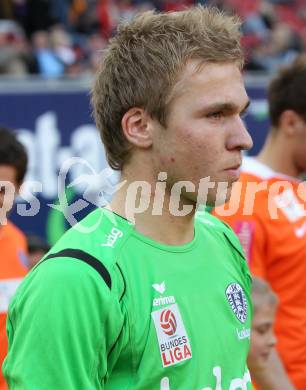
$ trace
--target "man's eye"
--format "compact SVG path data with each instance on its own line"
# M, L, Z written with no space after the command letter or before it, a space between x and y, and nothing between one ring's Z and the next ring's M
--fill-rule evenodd
M212 112L208 114L207 115L208 118L216 119L220 119L224 116L222 111L218 111L216 112Z

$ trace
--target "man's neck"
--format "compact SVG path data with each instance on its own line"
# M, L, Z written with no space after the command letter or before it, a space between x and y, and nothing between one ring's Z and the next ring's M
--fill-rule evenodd
M159 195L152 191L148 194L143 194L142 198L133 199L129 194L133 181L130 177L126 183L115 195L108 207L116 213L122 216L134 224L137 231L153 240L164 244L177 246L185 244L192 241L194 237L194 222L195 206L189 204L189 208L193 207L193 211L184 216L179 216L174 212L170 212L169 207L170 196L167 190L163 199L159 198ZM140 208L140 201L143 204L148 204L147 208L141 212L138 212L137 208ZM149 183L153 190L155 187L155 182ZM153 204L155 203L155 212L153 212ZM159 202L158 208L156 206Z
M284 175L294 177L298 177L302 173L298 171L291 153L290 146L281 136L276 134L270 133L266 141L264 146L257 157L257 160L266 165L273 170Z

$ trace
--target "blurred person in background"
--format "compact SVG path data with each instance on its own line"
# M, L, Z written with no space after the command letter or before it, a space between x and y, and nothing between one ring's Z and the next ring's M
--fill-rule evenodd
M55 35L47 45L50 51L40 50L39 58L43 58L44 66L54 69L50 77L75 76L82 74L87 75L90 70L94 71L96 67L96 55L87 56L87 48L92 34L98 34L104 39L110 39L114 34L119 22L124 19L128 21L136 14L152 9L167 11L181 10L197 3L218 7L220 9L238 14L243 22L242 30L243 34L242 43L245 48L247 58L245 69L257 71L272 72L276 71L281 64L288 63L300 52L305 51L306 45L306 4L304 0L287 1L275 0L200 0L93 0L0 0L0 19L13 19L23 28L28 39L27 43L23 43L23 50L19 42L16 49L16 39L10 43L12 47L1 50L0 60L4 58L6 63L12 65L3 67L2 73L25 75L29 73L38 73L46 77L45 72L31 67L32 50L37 57L36 37L32 35L43 30L48 35ZM33 40L33 47L29 46ZM55 45L54 51L52 41Z
M72 40L69 34L60 26L54 26L50 31L50 35L49 35L51 47L54 53L64 66L67 68L71 65L76 61L76 56L74 52L72 44Z
M38 263L45 254L49 251L50 247L48 243L43 239L36 235L30 234L25 238L27 239L28 255L28 268L31 269Z
M25 236L13 223L7 220L7 216L13 205L14 197L17 193L26 173L27 163L27 155L23 146L16 138L12 132L4 128L0 128L0 208L0 312L0 364L1 366L7 351L6 322L6 316L10 300L24 276L26 275L28 269L27 248ZM1 370L0 375L0 390L7 389Z
M301 39L299 37L286 23L277 23L273 28L267 37L253 52L253 61L264 70L270 72L274 71L282 64L287 64L292 62L292 61L302 49Z
M303 36L306 25L303 13L306 8L306 4L304 0L289 1L253 0L246 0L242 2L239 0L225 0L220 2L223 8L230 8L240 16L243 21L242 29L243 33L242 43L245 48L247 59L245 70L256 70L268 72L273 72L277 70L280 65L291 62L297 54L306 49L303 43Z
M34 56L37 66L37 71L42 77L47 78L56 78L64 75L65 69L64 65L56 55L50 46L50 39L48 31L38 31L33 34L32 38L33 52Z
M254 312L252 322L250 350L248 356L248 367L253 374L266 369L269 357L276 343L276 340L273 329L275 318L278 301L277 297L268 284L262 278L252 277L252 288L251 293ZM254 390L259 390L256 388L254 384Z
M22 29L16 22L9 20L0 20L0 74L6 74L14 76L25 76L28 72L29 51L28 44L25 38L24 33Z
M271 124L272 126L263 148L257 157L245 157L242 166L242 174L240 180L243 189L236 185L231 200L239 199L238 210L225 217L223 210L216 208L215 213L231 225L241 240L253 274L266 279L277 295L280 302L277 313L275 330L278 342L269 359L269 368L260 376L256 376L256 382L263 388L279 390L290 388L285 383L283 364L290 379L298 390L306 390L306 222L306 186L300 179L306 168L306 54L299 56L293 63L280 71L270 85L268 91L268 99ZM262 185L256 190L248 190L252 184Z

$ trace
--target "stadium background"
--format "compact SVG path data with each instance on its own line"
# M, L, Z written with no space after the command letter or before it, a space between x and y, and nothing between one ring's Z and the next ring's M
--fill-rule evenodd
M103 175L98 175L107 165L101 143L91 115L89 92L92 75L97 65L97 59L114 31L119 20L131 18L135 13L154 8L166 10L177 10L194 3L190 0L169 1L89 0L0 0L0 123L17 130L20 138L27 148L30 160L26 181L11 218L26 233L35 233L53 243L69 226L65 213L53 207L59 200L62 207L73 204L79 199L83 199L81 210L75 213L76 220L82 217L104 198L100 190L107 187L108 182L103 181ZM249 154L256 154L262 145L269 125L266 100L266 84L279 66L289 62L306 47L306 2L302 0L245 0L241 2L234 0L200 1L201 4L214 5L239 14L243 21L243 35L242 42L247 54L247 62L245 70L245 79L248 93L251 99L251 105L245 120L254 141L254 147ZM58 189L58 171L71 156L83 159L71 164L68 175L64 179L66 190ZM95 185L87 178L94 173ZM36 194L33 188L33 182L41 184L36 185ZM77 183L69 187L71 180Z

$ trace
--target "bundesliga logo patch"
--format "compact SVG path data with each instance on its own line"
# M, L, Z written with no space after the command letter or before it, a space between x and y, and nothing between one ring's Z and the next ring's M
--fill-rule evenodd
M177 304L173 304L165 308L151 312L151 314L156 330L163 367L168 367L176 364L180 362L191 358L192 356L190 344L180 312Z
M234 313L239 321L243 323L246 321L247 315L247 301L243 290L241 286L237 283L232 283L227 287L226 291L226 295L229 303Z

